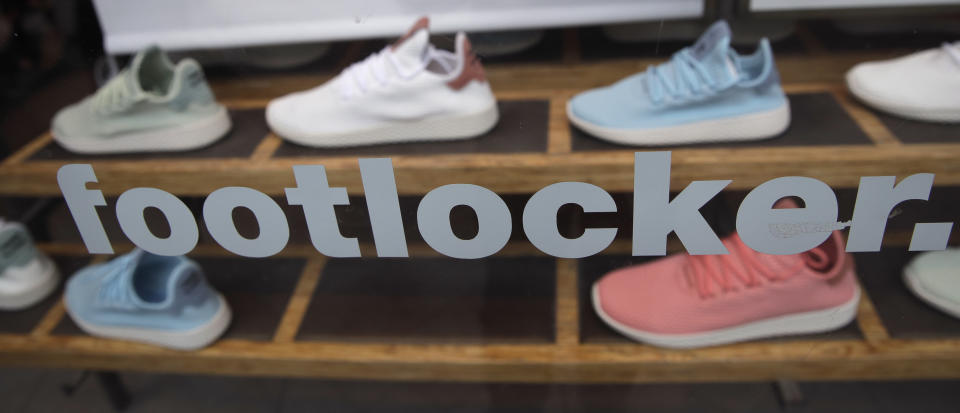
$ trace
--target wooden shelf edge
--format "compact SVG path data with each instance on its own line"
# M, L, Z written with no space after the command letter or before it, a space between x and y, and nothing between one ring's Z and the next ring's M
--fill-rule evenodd
M902 177L917 173L936 173L935 185L960 185L960 144L877 145L767 148L709 149L686 148L673 150L671 184L674 189L681 189L694 180L733 179L727 189L750 189L770 179L783 176L806 176L819 179L836 188L857 187L862 176L891 175ZM634 150L592 152L466 155L398 156L392 158L399 193L403 195L424 194L439 186L455 183L470 183L483 186L501 194L532 193L555 182L574 181L590 182L612 192L632 190ZM91 161L100 183L91 186L101 190L107 195L117 195L135 187L156 187L178 195L204 196L221 187L242 185L273 195L283 195L285 188L295 186L292 167L296 165L321 164L325 166L331 186L344 187L353 195L363 194L357 157L283 158L252 162L248 159L192 160ZM0 167L0 195L43 196L60 196L56 180L57 169L69 162L39 161Z
M0 336L0 365L122 370L252 376L292 376L343 379L485 381L512 382L574 382L607 383L689 381L761 381L787 377L796 380L852 380L960 377L960 340L905 341L892 340L880 346L872 346L862 341L810 341L755 343L688 351L662 350L636 344L560 346L550 344L510 345L395 345L310 342L279 343L224 340L209 348L195 352L180 352L136 344L85 337L56 337Z
M50 255L73 256L87 256L91 255L82 243L66 242L46 242L36 244L39 249ZM492 257L551 257L526 241L510 241ZM326 259L310 244L289 244L286 248L274 256L280 258ZM188 255L195 256L220 257L239 257L216 244L200 244ZM884 237L882 247L908 247L911 238L912 231L898 231L890 230ZM446 257L423 242L408 243L408 254L414 258L442 258ZM617 238L605 249L597 255L630 255L632 252L631 239ZM376 249L373 243L360 243L361 255L365 258L376 258ZM680 242L674 239L669 239L667 245L667 253L683 252L684 248ZM115 244L113 246L117 254L128 252L135 247L131 244ZM576 265L576 260L559 259L559 262L565 262L566 271L574 271L570 267ZM101 260L108 259L109 256L97 255L94 259ZM566 275L567 280L575 276Z

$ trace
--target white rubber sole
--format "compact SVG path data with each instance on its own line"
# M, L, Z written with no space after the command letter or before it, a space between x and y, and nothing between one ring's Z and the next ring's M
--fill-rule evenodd
M209 145L223 137L231 129L231 122L227 108L221 107L215 115L189 123L168 128L126 134L117 136L105 137L59 136L54 131L53 136L57 143L72 152L84 154L101 154L143 152L164 152L183 151L196 149Z
M874 96L863 87L848 73L846 80L847 86L851 93L859 100L869 106L883 112L904 118L920 121L942 123L955 123L960 122L960 108L952 110L929 108L906 107Z
M44 280L34 288L17 295L11 295L0 297L0 310L9 311L16 311L28 308L38 303L47 297L56 289L59 284L60 278L58 269L50 259L46 257L38 257L37 259L43 260L43 272L36 275Z
M790 108L788 103L774 110L727 118L717 119L666 127L639 129L622 129L599 126L576 116L570 102L567 103L567 113L569 120L580 129L596 137L619 144L640 146L671 145L717 142L751 141L775 137L787 129L790 122Z
M353 132L349 133L309 135L293 133L275 127L276 123L268 121L276 133L286 140L305 146L328 148L363 146L394 143L425 141L451 141L478 137L490 130L496 125L499 119L498 107L495 103L488 108L477 113L459 116L434 118L396 124L384 127Z
M920 282L917 279L909 265L904 271L904 281L909 290L925 302L939 310L956 318L960 318L960 302L952 301L939 295L934 291L927 288Z
M232 318L232 313L226 301L221 295L217 295L220 301L220 308L211 320L205 324L186 331L160 331L152 329L148 329L125 327L103 326L86 323L74 315L68 307L67 311L71 318L82 330L91 335L105 338L134 341L151 344L178 350L195 350L205 347L210 344L222 335L228 327Z
M662 334L638 330L619 323L604 312L600 304L598 286L594 284L592 291L593 306L599 317L607 324L622 334L634 340L661 347L682 349L704 347L757 339L782 336L819 333L838 329L848 324L856 318L860 295L858 286L854 295L848 302L836 307L803 313L790 314L756 321L740 325L701 333L685 334Z

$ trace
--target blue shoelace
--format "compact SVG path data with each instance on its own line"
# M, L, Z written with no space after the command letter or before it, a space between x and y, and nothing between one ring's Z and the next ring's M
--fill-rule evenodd
M123 275L128 271L133 262L134 255L128 255L119 258L113 262L108 264L107 273L100 280L101 285L97 295L96 304L100 307L111 308L130 309L137 308L131 296Z
M668 62L658 65L649 66L644 77L651 102L656 106L660 106L670 103L680 103L705 99L732 85L737 79L732 80L726 84L720 84L714 80L702 63L693 57L688 48L684 48L674 54ZM673 77L669 76L668 71L673 71Z

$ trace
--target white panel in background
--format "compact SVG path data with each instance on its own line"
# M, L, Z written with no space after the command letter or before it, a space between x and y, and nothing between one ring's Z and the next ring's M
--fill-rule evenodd
M452 33L458 31L488 31L698 17L703 14L703 0L368 0L358 1L272 0L93 0L104 34L105 47L108 53L119 54L134 52L150 44L158 44L168 50L233 47L303 42L399 36L421 16L429 14L433 33Z
M960 0L750 0L750 11L779 11L802 10L833 9L870 8L887 7L911 7L926 6L949 5L960 5Z

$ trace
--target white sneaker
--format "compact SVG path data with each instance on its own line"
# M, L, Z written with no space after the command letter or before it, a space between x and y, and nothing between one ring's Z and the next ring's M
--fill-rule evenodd
M960 269L960 249L952 248L944 251L936 251L928 252L918 255L905 267L903 276L906 285L919 298L936 308L955 317L960 318Z
M35 249L31 238L23 226L15 223L10 223L0 220L0 310L20 310L31 306L47 297L58 285L59 277L57 269L50 259Z
M846 79L849 89L858 99L875 108L901 117L924 121L943 122L960 122L960 42L944 44L941 48L922 51L896 59L858 64L847 73Z
M422 17L405 36L392 45L351 66L329 81L315 88L281 97L270 102L266 111L267 122L276 134L295 143L317 147L339 147L430 140L452 140L479 136L492 128L499 118L496 102L479 61L471 50L471 45L463 32L457 34L455 53L436 49L429 42L428 19Z

